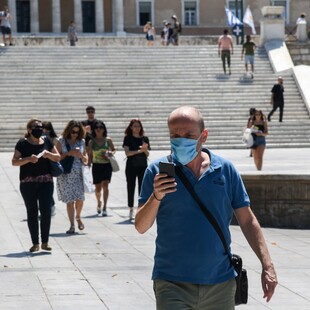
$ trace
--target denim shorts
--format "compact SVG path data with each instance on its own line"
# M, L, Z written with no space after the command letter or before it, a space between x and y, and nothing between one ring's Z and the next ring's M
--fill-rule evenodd
M245 63L250 63L252 66L254 63L254 55L245 55Z

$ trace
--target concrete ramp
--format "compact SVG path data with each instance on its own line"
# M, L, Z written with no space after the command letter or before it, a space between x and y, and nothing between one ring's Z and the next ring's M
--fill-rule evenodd
M294 66L291 57L287 48L285 42L284 42L280 40L274 40L266 42L264 46L269 58L272 67L275 73L291 72L291 71Z
M293 72L296 83L300 91L306 106L310 114L310 89L309 85L310 77L310 66L302 65L300 65L293 68Z

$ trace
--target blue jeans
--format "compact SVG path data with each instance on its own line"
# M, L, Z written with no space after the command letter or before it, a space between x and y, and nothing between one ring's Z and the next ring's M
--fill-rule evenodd
M28 182L26 183L20 183L20 191L24 201L27 211L27 219L28 227L31 237L33 244L39 244L39 229L38 210L40 210L41 217L40 221L40 225L41 237L42 243L48 243L51 220L51 211L53 192L53 188L54 186L52 182L41 183L35 182Z

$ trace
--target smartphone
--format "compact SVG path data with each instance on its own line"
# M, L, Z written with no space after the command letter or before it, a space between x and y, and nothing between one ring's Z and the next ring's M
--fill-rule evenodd
M175 178L175 167L173 163L161 162L159 162L159 169L160 173L165 173L169 176L167 177Z

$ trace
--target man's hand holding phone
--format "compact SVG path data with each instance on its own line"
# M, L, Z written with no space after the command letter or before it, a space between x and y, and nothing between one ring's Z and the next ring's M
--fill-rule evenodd
M155 199L159 201L163 199L165 195L176 191L177 190L176 185L177 187L177 183L175 181L175 169L174 164L170 163L168 163L160 162L159 165L160 173L155 176L154 181L154 193Z

